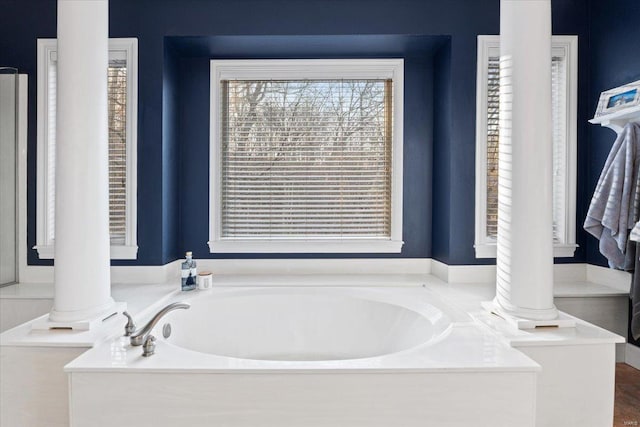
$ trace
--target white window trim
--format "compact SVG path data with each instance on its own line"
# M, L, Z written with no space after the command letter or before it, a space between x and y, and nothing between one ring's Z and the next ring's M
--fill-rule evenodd
M210 193L209 208L210 224L208 245L211 253L399 253L403 244L402 235L403 125L404 65L403 59L313 59L309 60L212 60L210 75ZM391 239L355 239L345 240L329 239L325 240L305 239L252 240L222 239L220 219L217 209L221 198L221 178L217 172L221 166L221 142L218 130L220 89L219 81L223 79L231 80L271 79L393 79L393 116L391 214Z
M127 91L127 136L126 147L127 151L126 228L125 245L111 245L111 259L136 259L138 250L137 241L137 120L138 76L138 42L136 38L115 38L109 40L109 52L120 51L126 53L128 78ZM49 61L51 57L57 50L57 39L37 39L37 46L37 185L36 216L36 244L33 248L37 250L40 259L54 259L54 242L48 238L49 234L47 216L47 211L51 202L47 199L47 165L48 151L47 136L49 127L47 110L48 102L47 83L49 79Z
M476 128L476 177L475 200L475 250L476 258L496 258L496 240L486 235L486 191L487 121L487 66L489 57L500 49L500 36L478 36ZM562 241L554 244L554 257L573 257L577 247L576 240L576 203L577 157L577 118L578 36L552 36L553 55L561 55L567 58L567 119L567 175L566 188L565 231Z

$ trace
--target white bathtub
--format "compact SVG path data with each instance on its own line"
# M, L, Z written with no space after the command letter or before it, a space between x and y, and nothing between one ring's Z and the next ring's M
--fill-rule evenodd
M167 342L192 351L236 358L272 361L329 361L380 357L417 347L438 339L450 329L451 319L443 310L424 300L410 300L406 298L393 298L387 292L347 289L333 289L329 292L325 289L266 288L262 289L204 293L194 298L184 299L192 305L188 311L179 310L172 313L160 324L159 329L169 321L173 331Z
M504 345L502 341L423 287L398 288L274 287L268 288L222 288L177 295L175 300L190 302L191 309L171 312L153 331L158 338L155 356L143 358L140 347L130 347L126 338L115 339L84 354L65 368L70 375L70 411L73 426L133 425L140 426L327 427L346 426L350 427L477 426L533 426L538 365L519 352ZM95 416L106 404L116 409L98 420ZM168 339L161 338L164 323L171 323L172 333Z

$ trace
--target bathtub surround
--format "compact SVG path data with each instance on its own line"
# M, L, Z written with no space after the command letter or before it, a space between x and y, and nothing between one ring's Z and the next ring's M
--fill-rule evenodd
M470 293L464 286L445 283L431 276L422 276L423 286L398 287L397 277L387 276L387 287L327 287L341 279L335 277L317 287L275 287L217 286L210 290L190 293L187 299L193 310L175 314L173 335L167 340L158 339L155 356L144 360L139 351L118 339L90 350L65 368L70 374L70 410L75 427L119 424L133 418L143 420L150 426L174 425L188 415L191 426L208 425L213 421L235 427L297 425L312 427L345 423L351 426L422 426L425 422L440 426L489 425L604 427L613 419L614 345L623 338L576 319L577 327L517 331L509 323L480 309L479 301L491 295L491 287L475 287L489 292ZM388 338L385 332L395 322L368 331L373 335L354 341L348 346L337 346L350 357L369 356L344 360L312 359L303 350L313 349L325 333L344 340L358 314L380 319L376 302L383 302L383 311L402 315L404 306L434 323L431 337L422 344L396 347L386 344L381 355L372 344ZM210 340L192 336L190 324L216 323L221 327L211 331ZM96 421L93 415L104 400L112 402L120 409L106 420ZM402 317L411 324L412 341L425 339L420 332L423 323ZM540 365L543 371L535 378L535 365L513 353L516 349ZM141 402L154 404L154 413L138 412ZM148 390L170 388L173 393L149 396ZM281 322L289 316L299 319L269 329L268 324ZM363 307L357 310L341 308L350 301ZM224 327L217 315L236 320ZM200 397L176 401L175 394ZM442 335L442 321L451 323ZM320 345L315 350L331 349L330 345ZM265 328L265 333L257 332L255 324ZM405 335L391 334L396 339L406 339ZM369 348L360 355L358 347ZM274 310L281 314L271 319Z
M220 285L240 291L246 286L305 288L316 286L356 286L360 288L402 292L421 291L423 285L463 311L479 313L479 302L494 297L495 282L489 283L491 266L447 266L430 259L344 260L200 260L201 267L217 271L213 291L220 292ZM1 425L67 426L68 383L61 374L63 366L72 361L76 355L94 347L109 351L111 344L102 344L105 338L90 340L91 331L76 333L74 342L69 340L71 334L43 334L31 332L28 323L0 335L0 369L3 373L0 392L1 406L10 410L0 411ZM597 283L628 282L628 273L589 266L557 265L557 291L562 293L558 307L586 318L615 332L619 330L603 312L611 312L615 299L615 307L625 307L628 288L620 292ZM137 284L113 285L113 296L119 300L127 301L129 312L135 315L138 324L143 324L158 309L170 302L167 296L179 289L178 261L153 274L159 277L164 271L171 276L167 284ZM581 413L583 407L600 407L601 403L578 400L584 397L580 394L573 400L573 390L582 385L584 390L591 390L591 372L599 373L600 367L592 365L579 375L567 368L567 374L546 376L543 397L547 403L545 411L554 408L553 402L563 402L563 408L556 408L555 416L563 416L563 422L549 425L587 426L602 427L596 424L564 422L569 413ZM611 345L615 336L591 325L586 328L596 334L585 334L585 327L547 331L544 340L538 343L546 354L584 343L586 337L591 344ZM581 357L592 354L588 347L582 347L569 358L563 359L563 367L576 365ZM122 334L125 316L117 316L114 337ZM542 366L543 371L557 365L552 354ZM20 420L25 415L41 421L30 423L10 422L4 420ZM527 336L539 337L545 330L519 332ZM208 382L231 377L217 374L206 378ZM448 385L446 380L433 396L437 398ZM210 291L193 291L184 298L200 295ZM159 359L162 350L159 346L155 355L147 360ZM448 284L435 274L446 274L450 279ZM203 374L188 375L187 384ZM488 282L473 281L471 277L484 278ZM36 406L42 409L37 412L25 409ZM142 359L139 347L135 352L136 358ZM626 326L626 317L621 315L622 327ZM128 372L123 380L129 381L133 378ZM482 395L487 385L473 395ZM417 391L408 399L415 402ZM593 394L589 399L604 399ZM38 374L25 376L24 371ZM306 376L311 381L317 376ZM466 283L453 283L462 279ZM144 267L147 273L151 267Z
M387 427L391 426L418 427L429 425L448 427L471 425L478 427L509 426L534 427L530 390L535 387L535 373L516 372L503 374L499 380L489 373L436 372L432 373L322 373L238 373L173 373L169 393L164 393L160 399L148 400L148 389L167 389L167 375L161 372L151 373L73 373L72 387L78 398L72 403L71 412L79 427L107 427L115 425L125 425L133 419L141 420L137 427L172 427L183 424L187 418L191 427L218 425L238 427L274 427L289 426L322 427L345 425L352 427ZM127 390L126 395L155 408L150 415L144 411L113 411L113 417L96 419L95 415L102 407L97 399L89 399L91 392L99 399L112 393L105 392L121 386ZM508 411L496 410L491 402L513 402ZM122 403L129 406L120 396L113 396L115 405ZM486 420L485 414L493 413L494 422ZM514 394L527 397L520 400L511 399ZM178 393L184 399L176 400L174 393ZM460 410L463 401L465 409Z
M108 0L81 1L58 0L58 82L56 168L55 240L54 305L47 321L33 326L45 329L56 327L86 329L99 326L101 321L116 311L116 305L110 294L110 257L108 191L107 90L106 72L108 64Z
M437 295L424 287L372 288L325 287L258 288L244 287L218 287L208 291L194 291L187 300L193 308L187 312L172 312L165 318L174 325L172 336L165 340L159 337L154 356L145 360L140 355L140 348L133 348L118 340L96 348L65 367L70 374L70 413L74 427L119 425L135 418L140 426L173 426L187 419L190 426L221 425L238 426L294 426L315 427L345 424L354 427L422 426L426 423L442 427L463 425L486 426L502 425L535 426L535 394L538 365L517 351L506 346L490 332L481 330L468 315L443 302ZM120 409L106 417L96 420L95 412L107 400ZM220 325L198 333L193 328L193 323ZM495 402L508 402L509 410L496 411ZM172 393L149 394L148 390L165 389L171 387ZM142 411L151 401L155 409L151 412ZM107 358L116 362L105 369ZM462 403L467 410L456 410Z

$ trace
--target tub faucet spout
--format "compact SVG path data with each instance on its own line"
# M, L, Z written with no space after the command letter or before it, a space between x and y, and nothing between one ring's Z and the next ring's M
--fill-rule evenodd
M143 327L139 330L131 333L130 338L130 342L132 346L138 346L143 345L149 336L151 331L163 316L164 316L171 311L178 309L189 309L190 305L187 303L180 303L176 302L168 305L155 314L151 320Z

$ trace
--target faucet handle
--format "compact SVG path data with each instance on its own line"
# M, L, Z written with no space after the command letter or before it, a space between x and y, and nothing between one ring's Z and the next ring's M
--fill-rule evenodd
M125 326L125 335L123 336L130 336L135 332L136 328L136 326L131 316L125 311L122 314L126 316L128 320L127 319L127 323Z
M155 352L155 347L156 347L155 343L156 339L153 335L149 335L145 341L143 345L143 352L142 356L144 357L148 357L152 356Z

